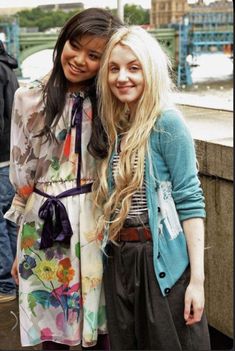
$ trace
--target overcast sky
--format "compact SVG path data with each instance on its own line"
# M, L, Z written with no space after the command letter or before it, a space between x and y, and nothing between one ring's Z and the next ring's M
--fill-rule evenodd
M73 0L64 0L66 1L60 0L0 0L0 7L14 7L29 6L43 4L63 3L67 3L76 2ZM80 2L84 3L85 8L90 7L104 7L108 6L110 8L116 8L117 6L117 0L78 0L78 2ZM151 0L122 0L122 4L129 3L135 3L136 5L140 5L145 8L150 8Z
M67 3L76 2L73 0L21 0L0 0L0 8L9 7L31 7L43 4ZM117 6L117 1L119 0L76 0L79 2L83 2L85 7L85 8L92 7L104 7L108 6L110 8L116 8ZM150 8L151 6L151 0L120 0L124 4L128 3L129 4L133 4L140 5L144 8ZM190 0L187 2L192 3L193 3L197 0ZM207 3L214 1L215 0L206 0Z

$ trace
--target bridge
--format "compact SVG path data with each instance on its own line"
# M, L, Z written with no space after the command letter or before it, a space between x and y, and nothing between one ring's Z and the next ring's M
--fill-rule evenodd
M196 13L190 13L185 15L182 19L182 23L180 23L178 27L179 39L178 46L179 50L178 57L177 74L178 72L177 81L178 86L184 85L191 85L192 83L190 67L187 61L187 56L190 55L195 56L202 53L218 51L228 51L232 54L233 36L233 12L208 12L202 13L198 12Z
M21 33L19 36L19 48L20 46L19 62L21 63L28 57L33 54L42 50L49 49L53 49L55 45L56 41L58 37L58 34L50 34L38 32L34 33Z
M58 36L58 34L51 34L36 32L38 33L21 33L19 36L19 43L20 49L19 60L21 64L28 56L41 50L48 49L52 49L54 46ZM174 59L176 52L176 33L175 29L171 28L164 28L162 29L157 29L153 31L150 31L166 48L170 56Z

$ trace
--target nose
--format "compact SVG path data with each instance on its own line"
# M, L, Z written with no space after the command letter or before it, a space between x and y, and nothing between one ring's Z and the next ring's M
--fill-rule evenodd
M120 69L119 72L117 79L119 82L126 82L128 79L128 75L126 70L124 69Z
M79 65L85 65L85 60L86 62L85 57L85 52L84 54L81 50L76 56L74 59L76 64Z

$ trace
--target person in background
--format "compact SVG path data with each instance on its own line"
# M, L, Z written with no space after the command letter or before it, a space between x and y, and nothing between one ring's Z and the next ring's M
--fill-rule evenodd
M107 349L105 303L103 295L102 283L103 269L101 252L93 234L96 222L92 207L92 197L91 190L96 172L96 164L92 150L101 148L100 141L102 130L96 107L96 78L100 65L100 60L107 42L115 30L121 25L121 21L107 10L96 8L90 8L73 16L64 26L59 34L53 53L53 67L49 77L33 82L17 91L15 96L12 121L10 179L16 191L11 207L5 217L19 225L17 254L11 273L19 284L19 303L21 342L23 346L33 346L42 343L42 350L68 349L72 346L79 345L87 349Z
M111 38L102 57L98 81L100 109L103 125L108 137L108 157L103 160L98 168L99 173L94 186L95 203L103 212L99 218L97 226L97 237L100 241L105 254L104 281L108 327L111 350L210 350L210 344L207 321L204 311L204 225L205 209L204 198L197 173L195 150L192 138L183 118L174 105L171 94L173 86L170 76L170 61L157 41L141 27L121 27Z
M10 151L10 137L11 117L14 94L19 85L14 69L18 68L18 64L16 59L8 54L1 39L0 42L0 303L7 302L16 299L16 286L11 274L11 269L16 252L16 225L12 222L4 218L4 215L10 207L13 198L15 193L14 189L10 182L9 177Z

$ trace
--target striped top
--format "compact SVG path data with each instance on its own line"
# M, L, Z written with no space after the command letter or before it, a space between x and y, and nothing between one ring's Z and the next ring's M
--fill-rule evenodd
M140 215L147 214L148 210L146 196L146 187L144 183L142 187L143 188L135 190L137 191L132 196L131 204L129 212L127 216L127 218L139 217ZM114 178L117 174L118 170L119 157L119 154L116 153L113 158L112 169L112 173ZM134 166L135 169L137 166L137 161L136 159ZM118 213L120 209L116 209L116 213Z

